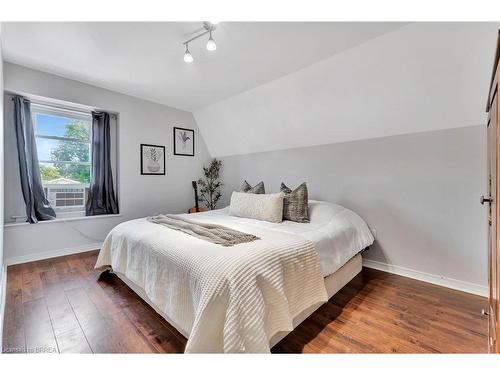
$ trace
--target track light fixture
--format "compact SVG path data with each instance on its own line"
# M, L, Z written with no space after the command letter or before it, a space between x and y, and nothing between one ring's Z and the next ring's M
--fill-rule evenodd
M194 59L190 52L188 48L188 44L193 41L209 33L209 38L206 45L206 49L209 51L214 51L218 48L212 34L216 27L216 23L208 22L204 22L203 27L204 31L197 35L182 43L186 47L184 55L184 61L187 63L191 63Z

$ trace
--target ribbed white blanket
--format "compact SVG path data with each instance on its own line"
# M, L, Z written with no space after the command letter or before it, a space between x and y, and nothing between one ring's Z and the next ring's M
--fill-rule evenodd
M121 273L144 290L149 298L175 325L188 339L185 352L269 352L269 341L274 334L283 331L291 331L293 318L307 308L328 301L318 257L312 242L295 235L228 222L222 218L206 217L197 214L196 220L223 225L258 236L261 240L241 244L231 247L223 247L159 225L140 219L123 223L114 228L107 237L99 254L96 267L111 266L114 271Z

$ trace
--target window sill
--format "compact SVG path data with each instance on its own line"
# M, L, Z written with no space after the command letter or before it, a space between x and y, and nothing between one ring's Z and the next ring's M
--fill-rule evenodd
M122 214L110 214L108 215L83 216L68 217L66 218L57 218L53 220L41 221L35 224L35 225L42 224L42 225L55 223L59 223L71 221L71 222L76 221L92 220L101 219L113 218L122 216ZM27 222L19 222L17 223L5 223L4 228L23 226L29 225L33 225Z

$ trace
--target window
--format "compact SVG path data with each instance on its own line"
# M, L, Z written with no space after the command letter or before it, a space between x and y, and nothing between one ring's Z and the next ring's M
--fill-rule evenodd
M44 188L47 198L58 215L67 212L84 212L90 179L91 167L91 113L63 109L46 105L32 104L32 112L40 171Z

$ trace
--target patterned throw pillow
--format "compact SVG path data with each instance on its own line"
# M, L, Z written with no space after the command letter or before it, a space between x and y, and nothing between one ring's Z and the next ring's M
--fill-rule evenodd
M263 181L260 182L253 187L245 180L242 185L240 189L240 192L250 193L257 194L265 194L265 189Z
M301 223L310 223L308 208L308 192L306 183L303 183L293 191L289 188L283 183L281 183L281 192L285 193L283 205L283 220L288 220Z

